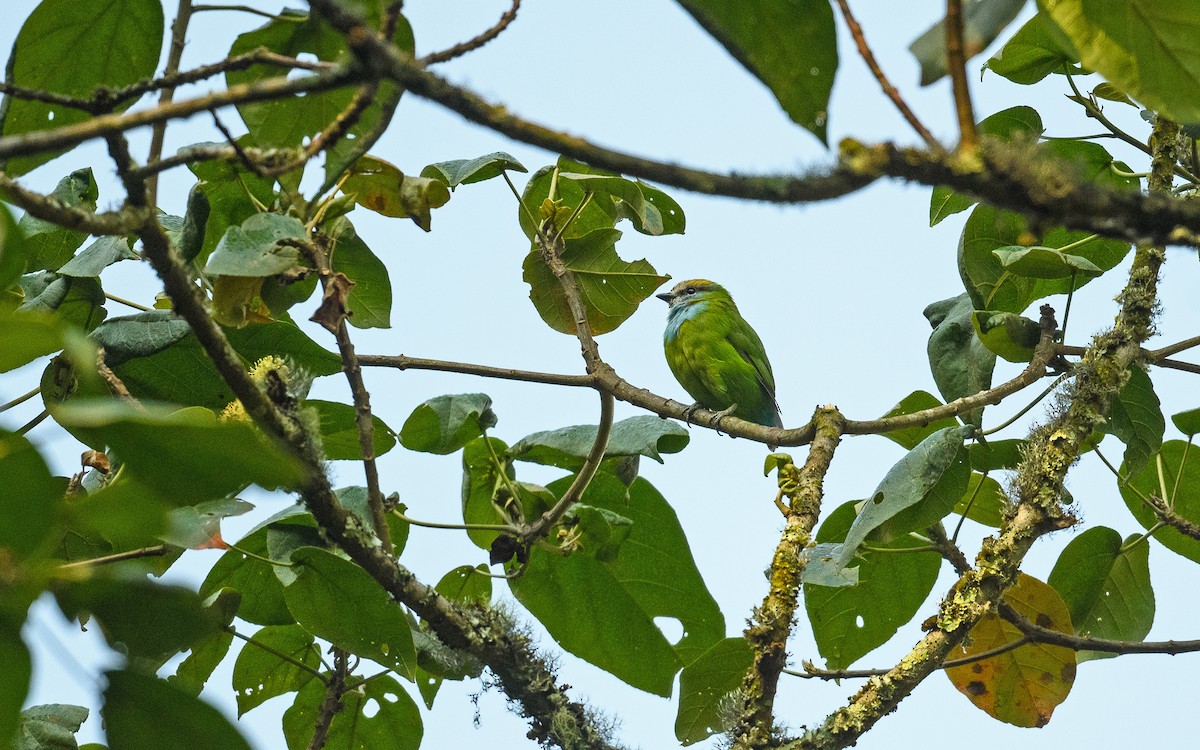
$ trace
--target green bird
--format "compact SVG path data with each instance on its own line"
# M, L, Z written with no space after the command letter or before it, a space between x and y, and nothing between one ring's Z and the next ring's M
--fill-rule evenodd
M703 407L765 426L782 427L780 412L775 396L775 383L771 367L761 339L741 315L727 290L715 282L697 279L680 282L670 292L656 295L670 305L664 337L666 359L675 377L696 402L691 409Z

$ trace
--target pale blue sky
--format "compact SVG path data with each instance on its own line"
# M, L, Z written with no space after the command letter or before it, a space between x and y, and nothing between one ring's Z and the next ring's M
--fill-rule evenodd
M844 200L786 208L670 191L687 213L687 235L652 239L628 230L617 250L627 259L643 257L676 279L704 276L724 283L761 336L773 361L785 425L803 424L816 404L835 403L852 419L878 416L914 389L935 390L926 363L924 305L962 292L954 260L963 214L927 228L928 188L881 182ZM514 26L486 49L438 68L439 72L522 115L627 151L719 170L792 171L830 160L829 151L784 116L773 98L672 2L526 0ZM500 180L464 187L433 216L432 233L360 210L352 216L361 235L388 264L395 290L392 330L354 333L359 352L406 354L560 372L582 372L577 342L545 327L529 303L519 267L528 246L517 225L515 202ZM1135 656L1083 664L1071 695L1043 730L1018 730L980 713L940 675L933 676L859 742L861 748L929 747L931 733L981 749L1180 744L1183 722L1148 717L1187 716L1195 657ZM734 636L766 590L763 576L783 522L772 502L775 482L762 476L763 446L693 428L691 446L662 466L643 461L642 471L677 509L702 572ZM487 391L500 420L494 434L510 441L537 430L597 420L596 397L589 392L439 374L367 372L377 414L396 429L419 402L442 393ZM415 97L405 97L391 130L374 152L410 172L436 161L508 150L533 171L555 156L505 139ZM941 14L943 2L851 2L884 66L934 133L949 140L955 134L948 83L917 89L917 67L904 48ZM96 706L96 678L106 663L95 632L80 634L45 600L36 607L26 632L36 657L32 703L62 702ZM479 683L446 683L426 721L426 747L529 748L525 724L510 714L494 689L472 704ZM674 702L642 693L566 654L560 675L572 692L619 721L618 738L633 747L673 747ZM830 108L830 136L918 142L879 91L840 25L841 63ZM459 460L395 450L381 460L385 492L398 491L414 517L451 522L459 519ZM620 329L599 339L602 354L626 379L685 401L660 352L665 306L652 298ZM980 83L976 58L971 77L979 117L1019 103L1038 107L1052 136L1096 133L1056 79L1030 90L989 74ZM1200 581L1196 566L1155 544L1150 555L1159 611L1151 639L1195 638L1194 594ZM420 54L448 46L495 22L507 1L407 2ZM869 493L903 450L879 436L845 439L826 482L826 510ZM1127 535L1138 530L1104 468L1091 458L1074 470L1068 483L1085 523L1110 525ZM1162 343L1196 335L1200 322L1193 300L1200 270L1191 252L1173 250L1166 268ZM783 677L777 707L779 720L793 729L817 724L858 688ZM402 561L432 582L452 567L484 559L460 532L414 532ZM1068 339L1077 345L1111 322L1125 265L1076 294ZM203 13L193 19L185 67L220 58L237 30L256 28L262 19L238 13ZM28 175L27 185L48 191L60 175L85 164L96 167L103 207L115 207L121 198L104 150L93 143ZM906 652L952 579L947 568L920 616L859 666L888 666ZM281 747L279 717L291 700L285 696L251 712L240 725L258 749ZM1158 370L1154 378L1167 415L1196 406L1194 379ZM80 446L46 422L30 434L63 474L71 471ZM109 290L148 304L159 287L147 269L123 263ZM1043 580L1073 531L1039 542L1024 569ZM188 552L168 577L189 584L201 580L219 552ZM180 168L164 178L163 209L180 214L191 174ZM171 131L167 149L214 138L205 115ZM232 714L231 659L214 676L204 697ZM29 389L42 368L34 366L0 378L0 402ZM34 0L8 0L0 50L6 50ZM793 663L820 659L806 621L789 644ZM226 524L229 540L291 500L267 498L256 513ZM344 379L318 380L316 396L348 399ZM1146 132L1135 111L1112 103L1107 109L1140 136ZM31 404L0 416L8 429L21 424L41 407ZM337 484L360 482L357 464L338 462ZM984 530L968 522L964 542L972 557ZM80 734L83 741L102 737L95 712ZM1024 403L1017 399L987 417L992 426ZM521 466L521 478L547 482L555 474ZM1145 168L1139 154L1118 151L1137 172ZM146 133L134 134L135 155L145 155ZM1001 361L997 382L1018 369ZM312 337L331 348L330 336L317 329ZM618 419L638 412L619 403Z

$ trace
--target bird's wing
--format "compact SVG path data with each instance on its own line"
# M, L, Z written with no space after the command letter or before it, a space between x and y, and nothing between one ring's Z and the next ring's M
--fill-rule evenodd
M779 409L775 394L775 382L771 366L765 354L765 349L759 336L744 320L739 320L731 329L728 335L729 342L741 357L754 368L759 384L774 404L777 414Z

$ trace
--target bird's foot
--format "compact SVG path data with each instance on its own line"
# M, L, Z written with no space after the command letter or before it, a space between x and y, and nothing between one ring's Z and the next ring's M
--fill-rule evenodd
M716 413L714 417L710 420L709 425L715 429L721 435L721 423L723 419L733 414L739 406L735 403L730 405L729 407Z
M686 424L690 426L693 423L692 418L698 409L702 408L702 403L696 402L684 409L683 416Z

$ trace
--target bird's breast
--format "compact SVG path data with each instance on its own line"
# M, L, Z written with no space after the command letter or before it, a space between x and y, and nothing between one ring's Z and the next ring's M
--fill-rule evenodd
M698 302L687 305L678 305L670 309L664 334L664 341L671 341L678 337L682 324L704 312L708 306L706 302Z

